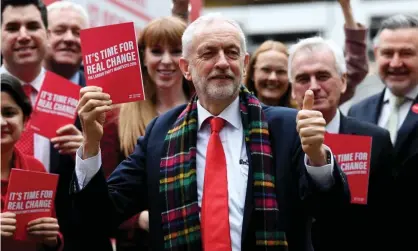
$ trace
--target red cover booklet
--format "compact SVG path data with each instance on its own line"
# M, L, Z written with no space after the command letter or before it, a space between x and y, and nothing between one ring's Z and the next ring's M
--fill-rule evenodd
M37 172L17 169L12 169L9 180L8 190L6 196L4 212L12 212L16 214L16 229L14 238L18 240L26 240L27 236L26 228L28 223L33 220L44 217L53 217L54 201L58 179L58 175L41 172Z
M87 85L98 86L103 88L103 92L108 93L111 97L113 104L137 101L145 99L140 64L138 49L134 25L133 22L125 23L98 27L81 30L80 34L85 76Z
M76 111L78 103L80 88L81 87L56 74L48 71L46 74L44 82L38 95L34 109L29 122L31 127L36 133L44 136L50 139L57 136L56 131L61 127L68 124L74 124L78 112Z
M351 196L351 203L356 204L367 204L368 186L369 181L370 165L371 151L372 137L368 136L351 135L343 134L333 134L325 133L325 144L330 147L339 165L346 175L348 180Z

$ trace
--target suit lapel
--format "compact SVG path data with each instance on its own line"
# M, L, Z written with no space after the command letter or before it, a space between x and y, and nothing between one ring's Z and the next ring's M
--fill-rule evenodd
M414 101L410 109L409 110L406 118L398 132L397 139L395 145L395 152L399 152L405 142L406 140L407 142L408 137L413 131L417 129L418 125L418 113L413 112L412 110L412 106L418 104L418 96Z
M243 220L241 237L241 241L242 249L245 250L244 247L244 242L248 233L249 223L250 225L251 215L254 207L253 204L253 177L251 174L253 173L252 166L252 162L250 149L248 143L246 143L246 150L248 158L249 163L248 178L247 183L246 196L244 208L244 213Z
M378 124L378 120L380 116L383 102L384 92L385 94L385 89L383 89L383 90L378 97L377 95L376 98L372 100L371 101L369 105L368 103L368 107L366 110L365 117L361 119L367 122L372 123L377 125Z
M379 153L380 146L376 145L374 139L374 137L372 136L372 132L368 132L358 126L354 118L348 118L343 115L341 115L340 126L340 132L338 133L344 134L357 135L368 136L372 137L371 151L371 156L370 167L373 167L374 163L378 163ZM374 168L370 168L370 173L375 172Z
M149 223L150 231L153 235L150 235L151 241L155 243L151 245L156 250L164 250L163 243L164 245L164 237L162 229L160 226L162 226L162 221L161 214L162 210L160 190L160 168L161 157L163 154L165 143L164 139L167 133L166 128L155 130L151 130L148 142L146 161L147 159L147 179L148 197L149 219ZM155 128L160 128L160 126L155 126Z
M84 87L86 86L86 82L85 78L84 73L83 71L79 71L79 77L80 75L79 80L79 86Z
M374 124L378 124L378 120L380 116L381 112L381 108L383 103L383 99L385 91L385 88L380 94L373 96L368 100L361 106L361 110L355 112L355 117L359 120L368 122Z
M341 112L340 114L340 118L339 133L342 134L357 134L351 130L350 122Z

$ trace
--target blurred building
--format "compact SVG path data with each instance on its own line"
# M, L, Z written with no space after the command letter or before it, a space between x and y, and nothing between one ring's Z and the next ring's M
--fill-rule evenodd
M344 18L338 2L338 0L329 0L325 1L315 0L205 0L203 13L220 12L225 15L234 19L240 23L247 37L248 45L248 49L250 53L260 44L267 39L277 40L289 45L293 43L299 39L317 35L332 39L343 47L345 37L343 32ZM381 20L389 16L396 14L409 14L418 15L418 0L351 0L354 17L357 21L369 27L368 38L368 51L370 62L370 73L362 83L357 86L354 97L339 108L345 115L351 105L356 103L371 95L380 92L384 87L384 85L375 73L376 71L374 63L372 41L376 34Z
M297 39L316 35L320 35L334 40L339 44L343 45L344 39L343 27L344 19L337 0L319 1L321 0L204 0L204 6L203 13L216 12L220 12L238 21L242 26L248 38L249 49L250 53L254 48L267 39L274 39L289 44L294 43ZM405 13L414 14L418 15L418 0L351 0L351 2L356 20L370 27L369 38L370 43L376 32L381 19L394 14Z

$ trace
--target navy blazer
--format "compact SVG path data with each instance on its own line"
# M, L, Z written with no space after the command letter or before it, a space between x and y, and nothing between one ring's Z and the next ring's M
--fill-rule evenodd
M403 163L407 162L411 158L418 154L418 114L410 109L405 120L398 131L397 139L394 148L399 161ZM385 89L382 92L372 96L354 105L349 109L348 116L354 117L360 120L372 123L377 124L379 119L382 108L383 100ZM413 105L418 104L418 96L414 99Z
M334 217L330 217L331 221L322 222L317 219L313 224L312 235L315 251L349 251L354 250L358 251L379 250L387 247L385 242L381 240L382 236L388 228L389 217L393 216L387 202L394 198L392 194L394 186L394 154L390 136L388 131L373 124L357 120L353 118L347 117L341 114L339 133L343 134L372 136L372 142L368 194L368 201L367 205L352 204L340 212L333 212ZM335 220L339 215L345 215L336 222ZM384 215L384 221L380 216Z
M160 173L159 169L161 156L163 155L164 139L168 131L185 107L182 105L156 118L148 125L145 136L140 138L132 155L120 164L106 181L101 171L95 175L85 188L79 191L76 175L72 184L73 202L75 219L81 238L89 233L94 233L98 236L102 236L102 242L95 240L104 249L107 236L111 235L119 224L140 211L148 209L150 218L150 242L152 250L163 251L163 235L161 225L162 198L159 191ZM332 212L349 204L350 198L346 177L336 163L333 168L334 185L329 189L324 191L317 186L308 174L304 165L304 157L296 127L296 110L280 107L263 107L269 125L269 129L274 155L274 161L276 169L276 183L280 216L279 228L287 234L290 251L301 251L312 250L310 238L309 215L317 215L321 212ZM242 250L253 250L255 246L255 233L253 225L255 219L251 216L254 207L252 197L252 175L248 175L248 180L244 213L243 218L242 243ZM88 248L84 244L79 250ZM248 172L252 173L251 163Z
M50 147L50 173L58 174L59 178L57 188L57 193L55 199L55 205L56 215L59 222L60 230L64 237L65 241L65 245L64 250L76 250L71 246L75 241L72 239L77 239L78 234L72 226L73 219L72 218L72 201L69 193L70 185L75 166L75 160L73 156L66 154L64 155L59 153L57 149L56 150L51 142ZM82 87L86 85L84 74L82 71L79 71L80 77L78 85ZM81 131L81 124L78 115L75 122L75 126Z
M418 113L414 112L411 107L405 120L398 131L397 139L394 147L396 164L395 189L395 199L387 203L394 205L393 213L395 220L399 225L395 227L396 231L393 231L397 238L393 242L397 243L396 248L400 250L407 249L412 245L416 245L416 236L409 229L418 225L418 203L416 200L416 180L418 176ZM374 95L355 105L350 109L348 115L356 118L362 120L377 124L382 108L384 93L384 89L381 93ZM418 104L418 95L413 102L413 106Z
M79 76L80 76L78 84L79 86L84 87L86 86L86 80L85 78L84 71L82 70L77 71L79 72Z

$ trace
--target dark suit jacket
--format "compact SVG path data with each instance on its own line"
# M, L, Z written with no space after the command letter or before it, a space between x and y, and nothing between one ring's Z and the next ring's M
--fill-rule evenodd
M84 189L79 192L76 177L73 183L74 201L74 213L77 219L78 228L83 234L92 233L103 236L108 235L122 222L138 212L148 208L150 217L150 242L152 250L163 250L163 235L161 227L161 204L163 200L159 191L160 172L159 168L166 134L185 106L183 105L172 110L150 122L145 137L140 138L133 154L119 165L106 182L102 172L97 173ZM289 244L289 251L302 251L311 250L310 233L307 228L310 214L315 215L322 211L329 212L340 208L349 203L349 194L346 177L336 163L333 170L334 184L329 190L323 191L316 185L306 171L303 160L304 154L301 148L299 137L296 131L296 110L280 107L265 107L264 111L268 120L276 170L276 183L280 216L279 228L286 232ZM251 217L253 209L252 190L252 176L249 174L243 220L242 243L242 250L253 250L255 244L254 217ZM248 173L253 173L251 164ZM101 242L101 248L106 245Z
M84 71L80 70L79 71L80 76L78 85L82 87L85 87L86 85L86 80L84 75Z
M57 218L59 222L61 233L63 234L65 242L64 250L75 250L71 248L73 242L73 239L77 239L78 233L73 229L72 224L73 220L71 214L72 203L71 198L69 193L70 185L75 166L75 160L73 156L69 155L63 155L58 152L53 146L53 144L50 144L50 172L55 174L59 174L59 179L57 187L57 192L55 200L55 206L56 210ZM80 79L78 84L82 87L86 85L83 71L82 73L80 70ZM81 125L78 116L74 125L81 131Z
M396 196L393 202L394 207L393 215L395 215L395 222L399 224L393 232L399 234L398 239L393 241L399 243L397 248L402 249L399 245L405 245L404 247L408 248L408 245L416 245L416 237L413 235L414 231L409 231L410 227L415 227L418 223L418 203L415 198L417 190L416 185L416 180L418 176L418 114L414 112L410 109L405 120L398 131L397 139L394 146L396 165L395 190ZM349 111L348 115L356 118L362 120L377 124L380 116L383 101L384 91L376 95L372 96L361 102L353 106ZM418 104L418 97L416 97L412 105Z
M388 131L373 124L346 117L341 114L339 133L344 134L372 136L372 141L368 197L368 201L367 205L351 204L341 212L334 212L330 222L323 222L316 220L313 224L312 235L315 251L331 251L335 250L344 251L354 250L358 251L365 250L379 250L387 245L383 242L379 233L383 234L388 228L387 222L378 216L385 215L386 220L391 213L387 204L393 189L394 167L393 148ZM334 221L340 215L340 220Z

